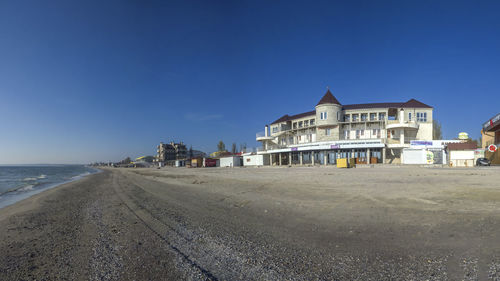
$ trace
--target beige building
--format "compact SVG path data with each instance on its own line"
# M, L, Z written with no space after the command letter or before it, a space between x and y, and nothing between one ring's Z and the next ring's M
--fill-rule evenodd
M183 160L187 158L187 152L186 145L183 144L183 142L177 143L172 142L166 143L160 142L160 145L157 146L157 155L155 160L160 166L164 166L166 164L170 165L174 165L175 160Z
M375 103L343 105L328 90L312 111L294 115L285 115L265 127L265 131L258 134L256 139L262 143L262 148L258 153L269 155L272 165L305 164L335 164L337 158L356 158L356 163L400 163L402 159L402 149L409 148L412 141L427 140L432 140L432 120L433 108L412 98L408 102L389 103Z

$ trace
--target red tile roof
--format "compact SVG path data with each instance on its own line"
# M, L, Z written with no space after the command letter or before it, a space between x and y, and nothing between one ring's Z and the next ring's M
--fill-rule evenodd
M410 99L409 101L405 102L376 103L358 104L343 105L343 110L358 109L383 108L432 108L432 107L414 99ZM273 124L284 122L308 116L311 116L316 114L315 110L303 113L290 116L289 115L285 115L281 117L272 123ZM318 105L322 104L331 103L341 105L338 101L332 94L329 89L319 102Z
M448 150L475 150L477 147L477 143L474 141L470 142L460 143L449 143L447 146Z
M272 123L271 124L271 125L274 124L289 121L309 116L316 115L316 111L314 109L313 111L302 113L290 116L289 115L285 115L281 117Z
M341 105L340 103L333 95L330 91L329 88L322 98L318 103L317 105L324 104L336 104Z
M399 102L381 103L356 104L346 105L343 106L343 109L359 109L380 108L432 108L432 107L414 99L410 99L409 101L403 103Z
M404 103L400 106L403 108L432 108L432 107L414 99L411 99L405 103Z

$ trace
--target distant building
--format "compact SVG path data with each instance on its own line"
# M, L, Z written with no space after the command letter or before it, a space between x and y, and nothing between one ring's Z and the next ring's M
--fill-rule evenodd
M481 131L482 135L482 148L485 149L485 157L489 159L492 164L500 164L500 153L498 149L500 146L500 113L499 113L493 117L489 120L483 124L483 127ZM490 145L496 146L498 150L494 151L489 151Z
M500 144L500 113L499 113L483 124L483 127L481 132L482 134L482 145L481 143L482 148L487 148L489 145L494 144Z
M171 142L169 143L165 143L161 142L157 147L157 151L156 162L160 163L161 166L165 164L169 164L174 165L176 160L182 160L187 158L187 150L186 146L182 142L178 143Z

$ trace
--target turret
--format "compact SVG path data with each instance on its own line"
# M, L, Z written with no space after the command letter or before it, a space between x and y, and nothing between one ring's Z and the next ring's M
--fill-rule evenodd
M341 118L342 112L342 106L339 101L335 98L328 89L326 93L318 103L315 108L316 108L316 123L318 127L325 126L333 126L337 125Z

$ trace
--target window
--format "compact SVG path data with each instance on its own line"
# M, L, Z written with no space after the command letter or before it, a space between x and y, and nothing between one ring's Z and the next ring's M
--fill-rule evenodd
M391 130L387 130L387 138L391 138Z
M331 129L329 128L327 129L325 129L325 134L326 136L330 136L331 134Z
M360 135L363 136L364 136L364 130L362 130L364 129L360 130Z
M411 121L412 121L412 115L411 111L408 115L408 120Z
M379 120L385 120L385 113L379 113Z
M358 114L353 114L352 117L353 122L359 121L358 120Z
M367 119L367 114L361 114L361 121L366 121Z
M297 129L297 122L294 122L293 125L293 129Z
M310 119L310 125L313 126L315 125L315 119Z
M278 127L273 127L272 130L273 134L274 133L278 132Z
M320 119L322 120L326 120L327 118L327 112L321 112L320 115Z
M344 121L346 122L350 122L350 115L344 115Z
M299 121L298 124L299 128L302 128L303 126L303 121Z
M376 113L370 113L370 121L374 121L376 118Z
M342 120L340 119L341 113L339 112L337 112L337 121L338 121Z
M423 112L417 112L417 121L420 122L427 122L427 113L425 112L421 113Z
M304 126L307 127L309 124L309 120L305 120L304 122Z
M349 139L349 132L350 131L346 130L344 132L344 139Z
M356 130L356 138L359 139L361 134L361 131L360 133L361 130Z

